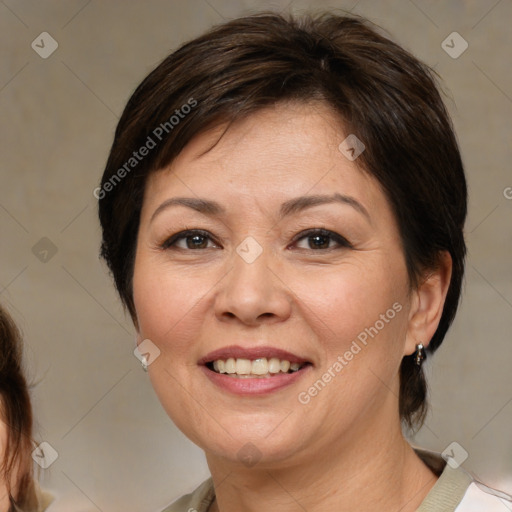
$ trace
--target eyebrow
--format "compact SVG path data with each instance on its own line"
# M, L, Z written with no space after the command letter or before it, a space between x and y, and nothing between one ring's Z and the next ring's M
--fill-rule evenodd
M353 197L337 193L330 195L314 195L302 196L288 200L281 205L279 215L280 220L288 216L308 208L322 204L341 203L352 207L364 216L371 224L371 218L366 208L358 201ZM208 216L219 216L226 213L226 210L216 201L198 198L186 197L173 197L161 203L151 216L150 223L161 212L173 206L183 206L188 207Z

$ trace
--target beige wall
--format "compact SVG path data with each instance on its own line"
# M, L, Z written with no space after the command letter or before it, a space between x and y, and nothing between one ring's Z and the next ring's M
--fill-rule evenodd
M59 453L56 461L41 473L42 484L60 496L56 511L122 510L126 512L156 511L208 475L201 451L186 440L165 415L134 355L134 330L123 313L105 269L98 259L99 232L93 191L100 177L119 114L134 87L171 49L220 21L262 8L301 10L312 6L352 9L386 28L393 37L441 73L465 161L470 189L470 207L467 231L469 253L465 293L460 313L442 348L428 364L433 409L416 442L440 452L455 440L470 454L464 465L489 483L512 492L512 339L511 219L512 197L511 149L512 109L512 75L510 71L512 2L489 0L418 1L243 1L216 0L164 1L50 1L6 0L0 4L0 230L0 296L25 332L28 371L35 384L32 392L37 416L37 440L47 442ZM45 60L31 48L31 42L45 30L58 42L58 49ZM441 47L442 41L455 30L470 44L462 55L454 60ZM58 251L52 257L52 246L40 238L49 238Z

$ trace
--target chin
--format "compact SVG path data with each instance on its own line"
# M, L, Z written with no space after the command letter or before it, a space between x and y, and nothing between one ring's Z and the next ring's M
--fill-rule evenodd
M299 437L296 433L301 431L297 425L294 432L289 431L281 432L279 436L272 432L272 428L266 429L267 436L265 437L256 433L252 430L247 429L247 425L240 425L239 431L232 429L230 433L239 432L232 437L224 431L214 438L212 431L206 435L202 435L196 432L190 439L205 451L208 460L222 460L226 463L249 468L267 469L287 466L302 452L305 441L304 432Z

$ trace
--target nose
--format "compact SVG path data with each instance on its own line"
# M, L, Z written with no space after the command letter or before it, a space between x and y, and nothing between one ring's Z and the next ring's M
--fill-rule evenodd
M262 252L254 261L246 260L237 253L233 254L233 265L225 277L219 284L221 288L216 297L215 304L215 314L222 321L238 321L247 325L256 326L262 323L269 323L280 322L287 319L291 315L292 293L288 287L281 278L269 249Z

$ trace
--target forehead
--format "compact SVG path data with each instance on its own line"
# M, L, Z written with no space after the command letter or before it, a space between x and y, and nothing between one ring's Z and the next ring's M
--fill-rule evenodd
M185 147L168 168L155 172L149 176L145 192L144 208L154 208L157 203L176 195L208 197L231 203L250 199L271 207L273 202L279 204L292 197L310 194L331 194L335 192L353 196L370 207L387 208L386 200L376 180L358 166L358 162L349 160L338 147L348 135L340 121L325 104L318 103L306 104L278 104L258 111L234 123L226 131L227 125L218 126L197 136Z

